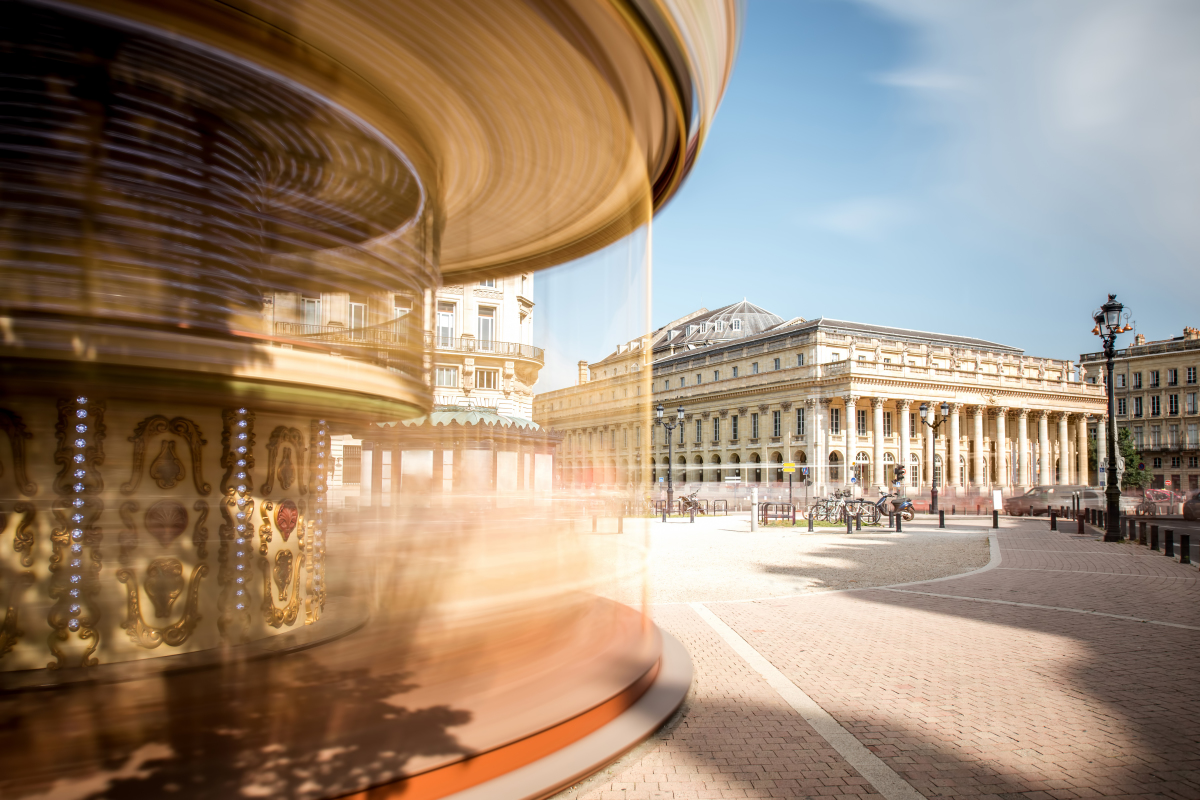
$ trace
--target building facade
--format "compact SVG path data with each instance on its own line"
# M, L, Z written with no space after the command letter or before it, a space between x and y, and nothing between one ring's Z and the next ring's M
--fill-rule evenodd
M427 369L435 406L482 406L507 416L528 419L532 416L533 386L544 363L544 350L533 345L533 273L442 288L420 296L403 291L362 294L331 292L309 297L294 293L276 293L264 299L264 327L277 338L313 343L320 342L345 348L347 352L370 350L376 356L391 347L401 351L422 340L429 358Z
M1184 491L1200 489L1200 384L1197 379L1200 368L1200 329L1187 327L1180 337L1148 342L1139 333L1131 346L1116 352L1114 367L1115 423L1118 429L1128 430L1146 468L1152 474L1152 487ZM1103 387L1106 381L1106 360L1102 351L1080 355L1080 368L1086 382ZM1093 423L1090 434L1096 436L1097 427Z
M1035 485L1087 483L1087 425L1106 408L1102 387L1076 379L1071 361L1027 357L1020 349L978 339L833 320L785 320L745 301L710 312L704 309L676 321L594 363L580 362L579 385L535 397L535 420L566 437L560 456L564 484L632 484L664 477L669 468L675 483L711 486L735 481L740 485L784 482L783 462L795 462L818 494L846 487L875 491L890 485L895 465L906 465L905 489L911 493L935 487L953 497L999 488L1010 494ZM653 425L653 407L661 403L672 418L678 406L684 408L684 424L675 430L669 459L665 429ZM917 411L923 403L936 409L945 401L949 414L933 430Z

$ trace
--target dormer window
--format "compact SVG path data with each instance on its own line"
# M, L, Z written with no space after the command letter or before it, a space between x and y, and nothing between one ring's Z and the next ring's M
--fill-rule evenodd
M725 324L723 320L720 320L715 323L717 333L718 332L724 332Z
M739 319L733 319L732 322L732 330L736 331L740 331L742 329L741 320Z
M698 326L693 325L689 325L686 329L686 335L689 336L693 335L698 329Z

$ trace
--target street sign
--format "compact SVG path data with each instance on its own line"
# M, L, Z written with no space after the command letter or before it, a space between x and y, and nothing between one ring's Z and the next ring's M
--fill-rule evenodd
M726 476L724 480L728 483L740 483L742 479L738 476Z
M795 473L796 471L794 466L789 467L786 464L782 470L783 473Z
M809 473L809 469L808 467L804 467L802 468L801 469L801 473L806 477Z
M782 466L785 470L790 469L794 471L796 464L793 462L783 462Z
M659 477L658 480L659 483L665 482L665 477Z

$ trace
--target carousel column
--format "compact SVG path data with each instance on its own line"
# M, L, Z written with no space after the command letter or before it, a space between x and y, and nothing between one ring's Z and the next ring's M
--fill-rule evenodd
M874 485L878 491L885 493L889 479L885 474L883 462L884 452L883 407L885 400L879 397L873 397L871 401L872 405L872 417L873 461L872 465Z
M995 482L1002 488L1006 488L1010 485L1009 446L1006 427L1008 408L1002 407L997 409L996 420L996 441Z
M1041 410L1038 415L1039 476L1038 481L1039 485L1051 485L1055 482L1054 478L1049 435L1049 411Z
M911 472L910 443L911 432L910 427L909 409L912 401L905 399L897 402L900 427L899 464L904 467L906 472ZM903 494L904 488L910 482L906 474L906 479L898 491Z
M1068 414L1061 412L1058 416L1059 462L1058 485L1070 485L1071 481L1069 437L1069 429Z
M971 484L977 488L986 486L984 467L985 460L984 445L984 407L975 405L973 412L973 429L975 448L973 466L975 477Z
M955 497L959 494L959 489L964 483L964 477L961 473L960 462L960 456L961 439L960 426L961 404L951 403L951 407L949 439L948 443L949 479L948 485L953 487Z
M1026 491L1030 488L1029 459L1028 416L1029 410L1025 408L1020 408L1018 414L1018 483L1021 491Z

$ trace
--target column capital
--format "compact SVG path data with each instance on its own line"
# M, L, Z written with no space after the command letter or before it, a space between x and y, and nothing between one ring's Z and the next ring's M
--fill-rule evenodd
M722 409L718 409L719 416L722 418L726 418L729 413L729 409L724 408Z
M770 404L765 403L758 405L758 408L761 413L767 413L770 409Z
M971 407L973 415L980 418L984 416L987 410L987 406L982 404L977 404Z
M701 416L703 419L707 419L711 416L711 412L707 410L701 412Z
M779 404L782 410L787 411L791 409L794 404L790 401L784 401Z
M848 405L852 405L857 404L859 397L858 395L848 394L842 397L844 403Z
M871 403L873 409L881 409L883 405L887 402L886 398L880 397L870 397Z
M997 406L993 409L996 417L1006 417L1011 409L1005 406Z
M743 406L737 408L738 413L743 415L749 412L749 406Z
M1018 417L1023 420L1028 418L1030 413L1030 409L1023 407L1017 410Z
M957 415L964 408L964 404L960 402L949 402L948 404L950 408L951 414Z
M804 404L807 408L812 409L816 407L819 401L815 398L809 397L804 400Z
M911 406L914 401L911 399L906 398L904 399L900 399L896 401L897 403L898 410L902 411L906 411Z
M834 398L823 397L818 399L819 404L827 408L832 404Z

